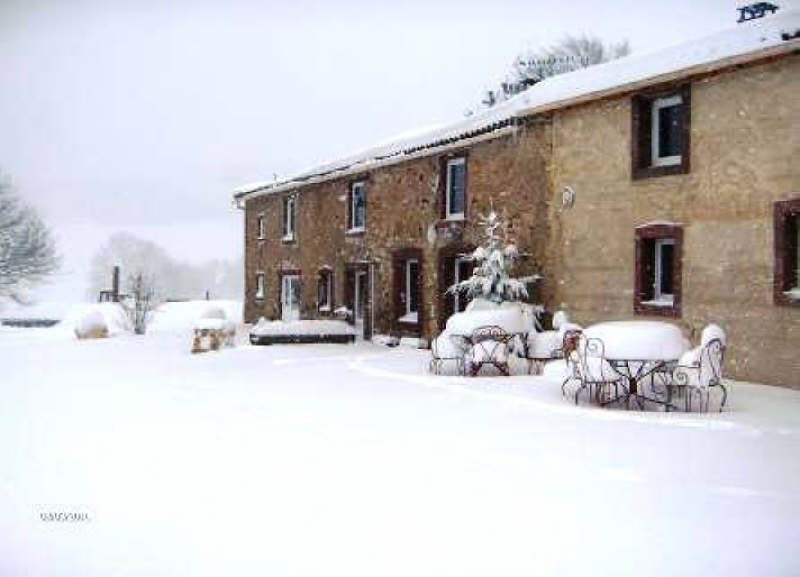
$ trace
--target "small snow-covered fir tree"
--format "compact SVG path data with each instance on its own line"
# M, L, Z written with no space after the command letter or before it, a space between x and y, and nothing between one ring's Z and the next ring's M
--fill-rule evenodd
M493 208L488 215L481 218L480 224L485 228L485 239L482 245L475 249L468 257L474 264L472 277L453 285L447 290L450 294L463 293L470 299L482 298L496 303L520 301L528 297L526 283L534 280L538 277L528 277L520 279L511 277L510 270L519 256L518 248L513 244L504 244L501 234L502 222Z

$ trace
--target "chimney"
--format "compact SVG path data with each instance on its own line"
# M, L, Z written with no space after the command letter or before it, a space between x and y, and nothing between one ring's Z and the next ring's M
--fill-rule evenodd
M112 291L112 298L113 302L119 302L119 281L120 267L116 264L113 268Z
M761 18L765 16L767 12L774 14L780 7L769 2L760 2L737 8L739 12L739 19L736 23L740 23L755 19Z

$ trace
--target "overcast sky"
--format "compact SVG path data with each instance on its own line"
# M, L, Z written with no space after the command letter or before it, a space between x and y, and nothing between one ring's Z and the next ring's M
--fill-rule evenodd
M66 298L81 295L88 261L98 244L114 230L126 230L158 241L175 256L197 262L216 257L234 258L242 253L241 215L230 206L231 190L240 184L280 176L364 147L410 128L454 120L479 101L483 91L502 78L517 52L555 42L566 33L589 33L610 41L629 40L634 53L646 52L734 25L741 0L604 1L429 2L317 2L163 1L0 0L0 171L10 178L17 192L40 209L57 234L66 268L46 293ZM799 1L779 0L785 10Z

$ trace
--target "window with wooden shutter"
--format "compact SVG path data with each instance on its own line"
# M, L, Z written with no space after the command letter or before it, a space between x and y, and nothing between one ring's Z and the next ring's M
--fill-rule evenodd
M800 246L800 198L777 202L774 206L774 247L775 252L774 275L774 301L776 305L795 306L800 306Z
M673 90L654 93L646 93L634 96L631 102L631 162L633 180L672 174L688 173L690 168L691 104L691 86L687 84Z
M682 231L681 225L665 224L654 224L638 227L635 232L635 248L634 252L635 264L634 309L636 314L678 317L681 315Z

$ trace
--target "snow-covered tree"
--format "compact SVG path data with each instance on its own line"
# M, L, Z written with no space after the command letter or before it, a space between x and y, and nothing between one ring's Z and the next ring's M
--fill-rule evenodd
M155 305L155 284L152 278L140 271L129 277L127 290L128 294L128 299L123 303L126 313L134 328L134 332L141 335L145 334L147 325L152 317L151 312Z
M541 50L522 53L514 60L510 75L494 90L487 91L482 102L485 107L491 107L523 91L527 88L546 78L608 61L628 55L631 51L628 42L606 44L597 37L568 35L555 45Z
M39 283L59 268L60 260L56 253L55 244L48 229L34 209L22 203L11 191L7 184L0 180L0 296L18 298L20 292Z
M478 247L467 257L474 262L473 273L470 278L455 284L448 288L449 294L464 293L470 299L482 298L496 303L520 301L528 297L526 283L536 280L535 276L518 279L511 276L510 272L519 255L518 249L513 243L505 244L502 237L502 221L493 209L487 216L481 217L480 223L485 229L485 239L482 245Z

